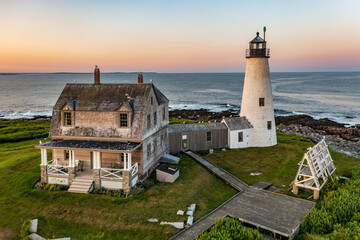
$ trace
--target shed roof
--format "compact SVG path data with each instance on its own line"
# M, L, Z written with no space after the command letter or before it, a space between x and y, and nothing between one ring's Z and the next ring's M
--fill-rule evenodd
M161 164L157 169L157 170L173 175L178 171L180 170L176 167L165 164Z
M201 123L199 124L179 124L169 125L169 132L182 132L201 131L222 130L226 130L227 128L225 124L221 123Z
M129 142L107 141L101 141L81 140L53 140L41 144L35 147L40 148L50 148L73 149L85 149L98 150L119 151L131 151L136 150L139 146L140 148L141 143Z
M224 118L223 121L228 127L230 131L237 130L239 130L253 128L253 127L250 123L246 118L247 117L233 117L229 118Z
M151 83L124 83L98 84L100 85L85 83L67 83L54 107L54 110L60 110L66 103L76 110L115 111L123 104L130 105L130 109L137 110L141 110L152 88L153 88L158 102L160 104L170 101Z

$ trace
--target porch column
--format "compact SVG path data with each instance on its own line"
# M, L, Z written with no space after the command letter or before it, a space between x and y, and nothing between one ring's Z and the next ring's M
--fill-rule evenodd
M47 149L41 149L41 165L44 166L48 165L47 158Z
M45 149L41 149L41 182L46 182L47 184L47 164L48 166L47 157L47 150Z
M75 167L75 158L74 151L73 150L69 150L69 167Z
M123 166L124 170L127 170L127 153L123 153L124 155L124 168Z
M69 179L69 183L71 184L75 177L76 172L75 171L75 157L74 152L73 150L69 150L69 164L68 171Z
M131 153L128 153L128 169L131 170L132 166L132 162Z
M99 189L101 186L101 177L100 173L101 169L101 165L100 152L93 152L93 177L95 185L95 188Z

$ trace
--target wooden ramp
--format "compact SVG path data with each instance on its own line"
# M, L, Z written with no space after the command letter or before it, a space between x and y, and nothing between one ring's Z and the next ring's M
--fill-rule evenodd
M242 190L237 194L221 205L216 209L196 222L191 226L177 234L172 239L190 240L194 239L214 225L215 219L228 216L237 218L247 226L251 226L264 229L272 232L274 236L292 238L297 234L302 220L310 211L314 207L316 203L304 200L270 192L249 187L244 183L220 168L206 160L206 159L192 152L188 151L184 153L191 157L217 176L225 181L238 190Z

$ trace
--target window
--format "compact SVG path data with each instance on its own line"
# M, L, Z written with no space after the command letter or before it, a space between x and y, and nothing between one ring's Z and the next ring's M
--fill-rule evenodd
M64 152L65 158L65 160L68 160L69 158L69 150L65 150Z
M121 162L123 163L125 158L125 154L124 153L120 153L121 157Z
M158 125L157 124L157 112L155 111L153 116L154 120L154 126Z
M163 109L163 114L162 115L163 121L164 121L166 117L165 110L165 106Z
M147 128L150 129L151 127L151 117L149 113L147 116Z
M157 149L157 140L155 139L154 142L153 151L156 155Z
M162 134L161 137L161 144L159 145L163 146L164 142L164 134Z
M128 113L120 113L120 127L126 127L124 128L128 127Z
M212 138L212 133L211 132L207 132L206 137L207 142L210 142Z
M267 125L268 130L271 130L272 128L272 123L273 122L269 121L268 120Z
M151 154L151 144L150 142L147 146L147 158L150 158Z
M153 105L153 97L151 95L151 105Z
M243 142L243 132L238 132L238 142Z
M71 126L72 124L72 116L71 112L64 112L64 126Z
M183 135L182 136L182 149L187 149L188 148L187 139L187 135L185 134Z
M259 98L259 106L261 107L265 106L265 99L263 98Z

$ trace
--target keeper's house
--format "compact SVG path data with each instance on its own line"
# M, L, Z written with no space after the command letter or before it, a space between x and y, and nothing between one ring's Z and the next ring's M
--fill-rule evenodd
M159 162L160 157L168 151L168 99L151 83L143 83L143 77L141 72L138 77L138 83L100 83L100 71L96 66L94 76L94 83L67 83L53 109L50 131L51 141L38 145L42 152L41 167L41 178L42 182L70 185L69 191L86 193L94 188L122 189L127 192L140 180L146 177ZM48 161L47 152L48 148L52 153L52 159Z

